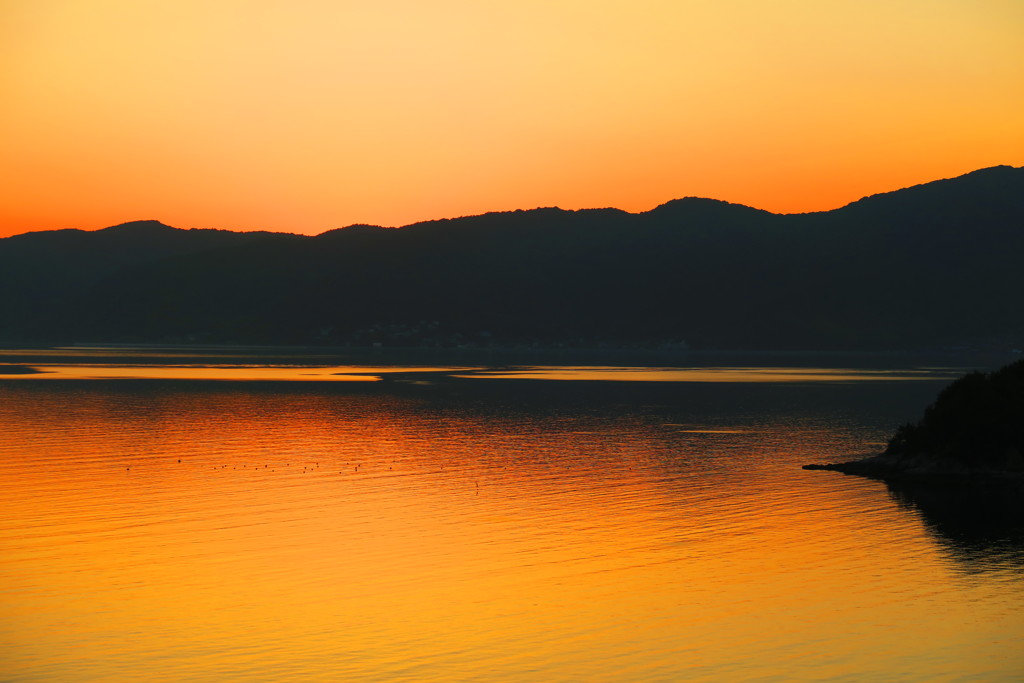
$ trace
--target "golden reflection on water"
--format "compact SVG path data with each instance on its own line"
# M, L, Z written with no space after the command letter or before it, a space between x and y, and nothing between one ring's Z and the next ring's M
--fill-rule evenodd
M0 387L0 666L4 680L748 680L1006 680L1022 668L1022 577L1018 567L993 566L981 575L965 575L914 515L895 505L880 483L797 469L824 454L860 451L883 432L829 414L740 410L702 414L706 394L686 394L678 404L527 404L527 396L433 400L428 396L235 389L143 388L9 383Z
M335 382L376 381L385 376L408 376L404 381L427 381L439 378L503 380L516 379L567 381L677 382L750 383L895 381L951 379L962 373L943 368L901 370L804 368L698 367L649 368L645 367L584 367L546 366L491 369L463 367L407 366L365 366L361 365L323 366L308 363L301 364L181 364L123 362L107 364L76 362L56 364L0 365L0 376L6 379L39 380L69 379L102 380L133 379L227 381L327 381Z
M71 366L45 366L36 366L39 374L23 375L28 379L160 379L185 380L268 381L378 381L374 375L351 374L340 368L279 367L171 366L138 366L124 365L102 366L77 365Z
M109 380L132 379L213 381L289 381L366 382L379 381L381 376L398 373L431 374L465 372L471 368L398 367L390 366L367 366L255 365L177 365L97 364L76 363L56 365L37 365L29 366L36 372L6 375L4 379L41 380ZM0 364L0 376L5 376L4 367Z
M507 370L495 370L455 376L497 379L525 379L579 381L583 380L657 382L724 382L728 383L747 382L843 382L876 380L903 381L916 379L933 380L939 377L956 377L947 370L879 370L785 367L697 367L677 368L615 367L532 367Z

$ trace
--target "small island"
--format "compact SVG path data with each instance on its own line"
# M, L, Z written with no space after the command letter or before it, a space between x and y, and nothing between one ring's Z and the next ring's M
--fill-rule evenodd
M837 463L804 465L803 469L828 470L881 479L943 478L985 476L1024 481L1024 359L990 373L973 372L958 379L944 389L918 422L905 424L897 429L884 452L861 460Z

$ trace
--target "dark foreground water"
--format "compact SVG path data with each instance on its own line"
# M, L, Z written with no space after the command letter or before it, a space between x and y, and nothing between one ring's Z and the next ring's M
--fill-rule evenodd
M950 371L872 372L814 368L403 368L205 362L71 363L61 358L0 379L0 681L337 681L341 680L646 681L1013 681L1024 675L1024 559L1020 491L964 488L890 489L886 484L798 466L875 450L898 423L915 418L949 377Z

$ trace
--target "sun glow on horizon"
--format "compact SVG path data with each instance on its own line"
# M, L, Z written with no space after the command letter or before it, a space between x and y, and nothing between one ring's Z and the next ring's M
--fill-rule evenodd
M1024 88L1024 8L1011 0L837 4L790 0L770 4L739 0L714 5L660 0L594 3L570 0L481 3L453 0L427 4L398 0L371 5L313 0L293 5L271 0L157 3L122 0L0 1L0 82L5 200L0 207L0 236L57 227L100 228L151 215L172 226L317 233L355 223L397 226L424 220L544 206L574 209L610 206L637 213L682 196L710 197L781 213L833 209L866 196L1000 164L1024 165Z

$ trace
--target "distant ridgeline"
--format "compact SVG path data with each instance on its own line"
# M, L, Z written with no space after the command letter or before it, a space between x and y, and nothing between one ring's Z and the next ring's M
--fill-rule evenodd
M678 346L762 349L866 349L984 345L1005 350L1024 343L1024 267L1024 169L1003 166L871 197L830 212L781 215L709 199L681 198L639 215L612 209L571 211L549 208L426 222L395 229L357 225L312 237L266 232L240 233L218 230L178 230L154 221L130 223L94 232L67 230L30 233L0 240L0 343L140 342L249 343L410 346L513 345L598 346Z

